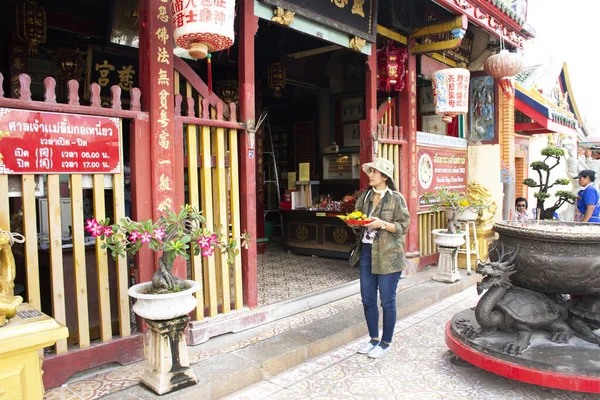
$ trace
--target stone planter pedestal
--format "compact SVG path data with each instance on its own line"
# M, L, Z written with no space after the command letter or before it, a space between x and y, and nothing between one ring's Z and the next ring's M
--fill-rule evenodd
M434 238L434 242L438 247L439 256L438 267L438 271L433 279L441 282L452 283L461 279L457 263L458 249L465 243L464 234L466 233L451 234L447 233L446 229L437 229L432 231Z
M145 370L140 381L159 395L197 384L197 379L189 364L186 340L184 333L189 321L188 315L168 320L145 320L149 328L144 338L144 346L146 361Z
M144 351L146 359L146 365L141 382L159 395L197 384L197 379L189 364L185 332L189 319L188 314L197 306L197 301L193 294L199 290L200 286L197 282L189 280L186 283L186 289L179 292L164 294L150 294L146 293L151 286L150 282L143 283L133 286L129 290L129 295L138 299L132 310L144 319L149 328L144 337Z

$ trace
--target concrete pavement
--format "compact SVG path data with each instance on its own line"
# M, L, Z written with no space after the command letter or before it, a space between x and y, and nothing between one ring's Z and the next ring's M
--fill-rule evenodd
M260 381L269 380L276 375L355 340L367 334L360 296L357 294L260 327L237 333L214 338L201 345L189 348L190 361L199 381L195 386L161 396L163 400L180 399L217 399ZM474 285L478 277L463 275L463 279L452 284L431 281L431 276L435 271L431 270L400 280L397 306L399 319L405 317L439 301ZM154 399L159 397L140 384L117 390L111 389L112 394L105 398L124 400ZM218 352L211 353L211 347Z
M568 400L599 399L600 395L568 392L539 387L506 379L474 367L455 357L448 349L444 341L444 330L446 322L456 313L476 304L478 297L473 286L464 291L446 298L435 304L398 321L391 352L381 359L374 360L355 352L368 340L368 335L280 374L273 376L224 398L228 400L254 399L269 400L292 399L399 399L431 400L435 399L456 400L526 399L530 400L563 399Z

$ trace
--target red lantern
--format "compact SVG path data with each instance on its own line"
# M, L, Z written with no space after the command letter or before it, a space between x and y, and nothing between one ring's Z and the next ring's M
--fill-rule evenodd
M484 70L491 76L499 80L499 84L507 96L512 97L514 96L514 86L511 78L521 72L524 62L521 54L515 53L511 53L505 49L499 53L491 56L484 62Z
M394 91L402 91L405 87L405 64L408 57L408 53L407 50L394 47L392 44L388 44L385 48L377 50L377 90L389 92Z
M22 40L27 42L32 57L36 55L39 44L45 43L47 38L47 28L46 11L35 2L30 0L26 0L22 4L17 6L16 9L17 36Z

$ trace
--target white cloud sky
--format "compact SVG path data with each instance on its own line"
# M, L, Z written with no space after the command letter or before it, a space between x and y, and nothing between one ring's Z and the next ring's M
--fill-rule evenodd
M600 57L596 52L598 47L597 38L598 21L597 16L600 11L600 3L595 0L529 0L528 21L536 31L536 37L525 46L525 65L534 65L546 62L552 56L561 61L567 61L574 97L581 114L588 119L589 125L593 130L590 134L600 135L600 112L598 98L600 91L600 80L596 78Z

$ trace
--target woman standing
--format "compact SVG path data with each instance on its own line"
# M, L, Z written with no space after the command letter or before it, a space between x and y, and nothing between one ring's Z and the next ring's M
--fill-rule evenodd
M600 193L594 185L595 177L595 171L591 170L581 170L577 177L579 186L583 188L579 192L576 204L579 211L583 216L581 222L585 222L596 223L600 222Z
M394 165L389 161L378 157L371 163L367 163L362 166L363 170L369 177L370 189L364 192L358 197L355 209L369 216L373 221L358 230L357 244L351 258L352 265L360 264L360 279L362 303L371 340L359 352L373 358L378 358L389 352L396 321L396 290L402 271L405 267L404 238L410 223L410 217L404 197L397 191L393 178ZM379 311L377 303L378 291L380 296L383 313L383 333L380 340L378 325L379 319Z

